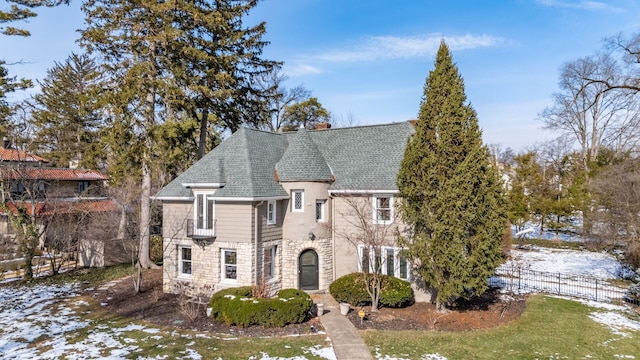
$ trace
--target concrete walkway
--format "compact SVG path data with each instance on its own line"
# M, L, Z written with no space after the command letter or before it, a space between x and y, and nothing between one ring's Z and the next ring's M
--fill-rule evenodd
M313 294L312 298L316 304L320 303L324 305L324 314L319 318L328 336L331 340L337 360L372 360L373 358L368 348L363 341L355 327L347 317L340 314L340 310L339 305L329 293L324 294Z

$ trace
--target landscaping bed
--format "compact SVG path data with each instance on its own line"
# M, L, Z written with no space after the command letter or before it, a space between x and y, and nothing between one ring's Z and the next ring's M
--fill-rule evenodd
M245 336L277 336L299 334L310 334L323 328L317 317L300 324L291 324L281 328L266 328L259 326L252 326L244 328L217 323L207 318L205 312L205 306L201 307L198 317L192 322L180 310L180 296L162 293L162 269L145 271L141 293L135 294L131 279L123 279L117 282L106 290L91 289L89 294L105 305L106 310L122 316L129 317L162 326ZM427 330L462 331L494 327L507 323L520 316L525 307L524 297L507 301L499 299L499 294L491 292L470 302L461 302L457 310L439 314L433 304L419 303L403 308L381 308L377 313L371 313L369 307L364 307L367 315L361 327L357 311L351 311L348 316L357 328L388 330L418 329Z
M180 309L181 300L179 295L162 293L162 269L145 270L141 292L136 294L133 289L132 279L126 278L116 282L106 290L92 289L85 294L95 298L104 305L105 310L121 316L145 321L160 326L211 332L225 334L232 334L238 336L280 336L300 334L311 334L323 329L317 317L300 324L292 324L279 328L267 328L259 326L252 326L243 328L216 322L206 317L206 305L200 306L197 318L193 321Z
M445 312L438 312L434 304L428 303L417 303L404 308L381 308L376 312L371 312L369 307L362 307L366 315L362 323L358 314L359 307L348 314L350 321L359 329L396 330L427 330L450 331L464 331L497 327L510 322L519 317L525 309L526 305L525 297L521 296L517 298L508 297L495 291L490 291L480 297L469 301L460 301L457 307Z

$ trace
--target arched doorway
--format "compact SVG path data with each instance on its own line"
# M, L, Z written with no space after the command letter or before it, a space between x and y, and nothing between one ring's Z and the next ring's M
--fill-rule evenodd
M311 249L307 249L300 254L299 259L299 288L303 290L318 290L319 286L319 275L318 256L316 252Z

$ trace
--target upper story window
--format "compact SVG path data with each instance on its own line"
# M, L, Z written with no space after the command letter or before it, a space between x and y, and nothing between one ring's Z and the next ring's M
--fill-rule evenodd
M303 212L304 210L304 191L302 190L292 190L291 195L291 200L292 202L291 206L291 210L294 212Z
M276 205L276 201L274 200L269 200L267 204L267 223L268 225L272 225L276 224L277 214Z
M373 197L373 219L375 223L383 224L387 224L391 223L393 215L393 208L392 210L393 202L393 197L389 195L381 195Z
M316 221L321 222L327 221L325 220L326 200L316 200L315 215Z
M12 196L17 197L15 196L26 198L24 197L37 198L45 198L45 183L41 181L31 182L24 182L21 180L11 184L11 188L10 191Z
M211 199L204 193L196 194L195 205L195 212L194 216L196 225L196 229L213 229L214 225L214 209L215 201Z
M78 194L81 194L86 191L89 187L89 182L87 181L79 181L78 184Z
M211 197L211 192L208 193L200 191L194 191L195 199L194 197L193 215L193 219L187 219L186 226L187 237L214 238L215 236L215 201Z

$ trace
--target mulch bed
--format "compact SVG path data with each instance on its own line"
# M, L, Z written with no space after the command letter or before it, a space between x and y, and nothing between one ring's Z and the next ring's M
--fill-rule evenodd
M496 327L510 322L519 317L525 309L526 301L524 296L508 299L495 291L489 291L480 297L469 301L462 300L444 312L438 312L435 305L430 303L417 303L404 308L381 308L374 312L368 306L354 309L347 315L353 324L359 329L406 330L466 331ZM358 312L362 308L365 312L365 318L361 321Z
M129 279L122 279L106 290L90 289L85 294L94 297L109 312L169 328L189 329L238 336L279 336L301 334L311 334L323 329L318 318L311 318L305 323L288 325L282 328L267 328L256 326L245 328L230 326L212 321L206 317L205 305L201 305L194 320L189 320L188 312L180 308L181 300L179 295L162 293L162 269L145 271L142 288L139 293L134 293L133 282ZM462 331L495 327L509 322L521 315L525 307L525 298L520 298L505 302L499 299L498 294L491 292L471 302L462 302L454 309L445 313L437 312L433 304L419 303L400 309L382 308L372 313L369 308L365 307L366 316L362 324L357 311L352 311L347 315L357 328L389 330L429 330Z

